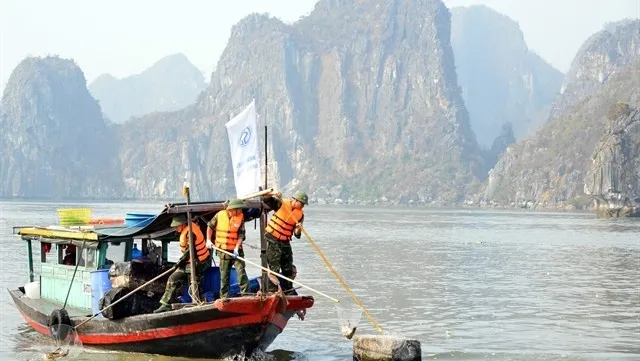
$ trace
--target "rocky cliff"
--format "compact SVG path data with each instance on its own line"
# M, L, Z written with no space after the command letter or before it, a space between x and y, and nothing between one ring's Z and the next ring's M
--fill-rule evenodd
M614 217L634 215L640 217L640 109L633 109L623 102L613 106L605 120L605 133L596 147L592 158L593 162L585 178L584 193L595 198L596 208L597 213L604 217Z
M636 20L599 32L588 39L574 60L562 93L551 109L552 116L544 127L532 137L522 140L508 148L491 172L483 197L485 201L506 205L511 204L548 208L582 208L591 204L591 197L584 194L584 181L591 164L591 157L605 129L603 122L611 105L622 102L637 108L640 103L640 21Z
M99 100L102 110L110 120L120 124L131 117L137 117L154 112L179 110L193 103L199 94L206 87L204 75L193 65L189 61L185 55L179 53L164 57L141 73L118 79L108 74L104 74L95 79L89 86L89 90L94 97Z
M509 121L512 125L514 134L517 139L532 134L545 119L550 107L556 96L560 91L564 75L528 49L518 23L507 17L483 5L452 8L451 40L454 53L458 80L469 115L472 127L480 144L488 148L496 136L501 133L502 124Z
M324 194L328 188L338 197L376 198L383 197L405 201L447 203L461 202L469 187L477 186L486 173L458 87L450 39L450 12L439 0L396 0L390 1L320 0L311 15L290 26L264 15L252 14L236 25L207 90L199 97L196 105L173 113L153 114L127 124L120 156L129 196L164 197L180 190L185 170L191 170L195 198L227 197L234 191L225 123L255 97L260 125L269 126L269 156L273 161L273 177L284 190L294 187Z
M495 139L492 144L491 148L486 152L486 158L488 164L495 165L500 157L509 146L513 144L516 140L513 131L512 123L508 122L503 124L499 135Z
M99 105L88 92L84 75L73 61L54 57L24 59L13 71L4 90L0 107L0 147L2 151L0 158L0 197L38 198L45 199L111 198L120 197L122 178L117 157L118 141L112 128L103 121Z
M551 110L550 118L560 117L573 112L573 109L587 98L597 92L623 69L628 69L633 63L637 63L639 52L640 20L623 20L623 21L607 24L605 29L593 35L582 45L573 61L562 86L561 91L562 96L555 102ZM607 111L608 106L603 111Z

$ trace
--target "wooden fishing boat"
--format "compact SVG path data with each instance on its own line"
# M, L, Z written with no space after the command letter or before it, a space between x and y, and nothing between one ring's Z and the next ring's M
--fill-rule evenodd
M262 297L248 296L219 299L219 268L209 266L201 289L207 302L192 303L185 284L182 294L167 312L153 313L147 308L128 305L132 313L121 317L108 318L101 315L92 319L99 311L106 295L116 287L112 264L138 265L154 270L150 278L156 277L174 265L168 261L168 246L178 240L175 230L169 226L174 215L189 214L193 220L191 224L205 230L206 222L217 212L225 208L223 202L178 203L168 204L153 220L143 227L126 227L122 225L66 226L32 226L14 227L14 232L26 242L29 260L29 284L9 291L18 310L34 330L47 336L64 337L62 324L73 327L84 346L101 349L200 358L222 358L237 355L248 357L257 350L265 350L284 329L288 321L297 310L311 308L315 302L312 296L293 296L271 295ZM246 201L249 208L244 210L246 223L259 217L260 229L264 228L268 206L260 201ZM162 277L136 293L140 299L158 299L162 295L147 290L163 290L168 277ZM63 264L71 245L77 250L73 264ZM132 260L133 243L141 244L142 258ZM40 262L33 262L33 242L40 244ZM122 261L110 259L121 254ZM233 269L230 283L234 283L235 273Z

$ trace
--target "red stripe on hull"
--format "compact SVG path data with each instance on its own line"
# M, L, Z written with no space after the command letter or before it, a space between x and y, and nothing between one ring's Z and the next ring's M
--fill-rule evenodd
M50 336L50 332L49 327L41 324L29 318L24 312L19 309L18 309L21 314L25 320L33 329L42 334L46 336Z
M86 345L98 345L141 342L156 339L173 337L198 333L201 332L262 323L267 323L265 315L261 314L251 314L230 318L208 321L186 325L181 325L173 327L141 331L129 334L86 334L78 333L81 342ZM50 336L49 327L41 324L31 319L24 313L20 311L23 317L26 321L34 330L47 336Z
M274 325L278 327L280 330L284 330L288 322L288 318L283 315L279 313L273 313L269 318L269 322Z
M208 321L199 323L151 330L140 332L133 334L79 334L80 339L83 343L88 345L111 344L138 342L162 338L167 338L196 333L206 331L222 329L264 322L262 314L242 316L235 318Z

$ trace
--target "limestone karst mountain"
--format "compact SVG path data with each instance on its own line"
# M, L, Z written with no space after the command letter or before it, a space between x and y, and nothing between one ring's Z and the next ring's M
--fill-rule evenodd
M116 156L119 143L112 125L104 123L98 103L92 98L87 89L84 74L73 61L57 57L29 58L23 60L12 73L3 94L0 106L0 168L1 172L0 187L2 197L70 199L87 198L118 198L122 190L122 176L120 172L120 162Z
M625 103L619 103L612 106L605 120L605 131L593 154L593 161L585 179L584 193L595 198L597 213L603 217L640 216L640 109L634 109Z
M233 27L231 37L207 89L200 97L196 105L173 113L153 114L131 123L123 134L122 163L129 194L163 197L179 189L185 170L191 170L200 197L224 197L234 190L224 123L255 97L261 125L269 125L270 157L274 162L275 178L280 186L308 190L312 195L316 190L329 189L339 197L375 198L384 196L395 200L449 203L461 202L469 186L476 186L486 173L457 83L450 37L450 13L440 0L349 1L321 0L310 15L290 26L266 15L252 14Z
M584 182L592 163L592 156L605 131L607 113L613 104L625 103L636 109L640 104L640 19L612 26L595 34L587 40L575 58L563 88L563 95L555 102L551 111L552 117L536 135L518 142L507 150L491 172L486 190L483 196L486 201L502 204L516 204L552 208L582 208L591 204L591 197L584 194Z
M512 125L514 136L518 139L531 134L543 123L556 96L560 91L564 75L546 62L528 48L518 23L484 5L452 8L452 32L451 39L459 82L472 127L480 144L488 148L496 137L501 133L503 124L508 122Z
M164 57L139 74L132 75L122 79L118 79L108 74L104 74L95 79L89 86L90 93L98 100L103 111L112 122L121 123L132 117L137 117L154 112L179 110L195 102L196 98L206 86L203 74L189 61L185 55L179 53Z

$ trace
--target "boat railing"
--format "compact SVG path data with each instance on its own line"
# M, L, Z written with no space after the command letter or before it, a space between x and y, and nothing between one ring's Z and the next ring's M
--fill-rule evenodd
M23 226L13 226L12 229L12 234L15 235L19 235L20 230L26 228L35 228L39 226L33 225L25 225Z

